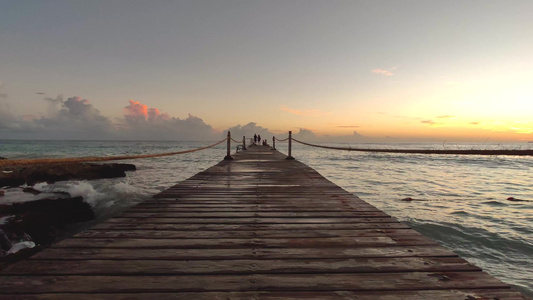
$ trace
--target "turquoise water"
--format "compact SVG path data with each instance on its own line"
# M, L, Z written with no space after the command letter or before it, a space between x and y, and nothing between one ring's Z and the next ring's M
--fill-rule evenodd
M533 157L396 154L352 152L321 149L295 144L292 154L297 159L311 166L330 180L451 249L461 256L502 280L533 296ZM91 204L101 220L120 210L139 202L219 162L226 155L225 146L221 145L204 151L176 156L123 162L136 164L138 170L123 178L86 181L70 181L53 184L39 184L35 187L45 192L66 191L74 195L81 195ZM11 158L22 158L102 156L156 153L185 150L206 146L210 142L60 141L0 141L0 156ZM440 149L447 147L453 149L530 149L533 144L485 144L481 145L463 144L367 144L363 147L411 148ZM24 194L18 189L8 189L5 196L0 198L0 202L31 201L32 195ZM278 143L278 150L287 153L286 144ZM508 196L523 200L519 202L507 201ZM401 201L410 196L414 201Z

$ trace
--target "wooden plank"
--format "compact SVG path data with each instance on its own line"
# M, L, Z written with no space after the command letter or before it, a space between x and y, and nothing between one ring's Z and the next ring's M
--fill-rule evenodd
M383 212L305 212L263 212L257 211L255 212L213 212L215 213L207 212L157 212L151 213L129 212L122 213L119 217L128 218L328 218L326 217L338 218L385 217L389 216Z
M396 258L363 258L341 259L298 259L270 260L223 260L214 262L213 260L132 260L119 262L110 260L68 261L42 260L35 266L31 260L11 266L4 270L2 274L13 275L31 275L37 273L41 275L164 275L235 274L275 274L296 273L300 274L341 273L367 273L416 272L471 271L479 271L481 270L458 257L398 257Z
M336 207L332 206L326 207L309 207L287 206L281 206L277 207L254 204L250 205L244 206L227 206L219 205L215 206L211 205L170 205L138 206L128 209L129 212L143 213L164 212L176 212L199 213L230 212L291 212L295 213L306 212L317 212L340 213L344 213L348 211L354 211L351 213L360 212L377 212L378 210L372 207L356 207L352 208L341 206Z
M336 291L340 290L357 291L373 291L427 289L465 289L473 287L490 289L499 288L509 288L507 285L483 272L411 272L407 273L367 273L345 274L265 274L243 275L185 275L149 276L87 276L72 275L68 276L2 276L0 287L4 294L69 292L74 293L132 293L155 292L195 292L218 291L255 291L259 290L282 291Z
M78 238L72 238L64 240L54 245L59 248L145 248L160 249L171 248L175 249L188 248L202 249L203 248L243 248L247 247L264 248L320 248L343 247L363 247L370 246L379 247L395 245L402 245L406 246L415 245L438 245L436 242L420 235L410 235L406 236L399 236L392 238L388 236L370 237L313 238L255 238L251 239L247 238L239 239L185 239L123 238L94 238L90 239Z
M157 299L160 300L207 300L220 299L243 300L291 300L295 299L306 300L346 300L350 299L365 300L374 300L378 299L385 300L425 300L430 299L453 300L495 300L499 299L504 300L524 300L529 299L515 291L508 289L450 289L448 290L419 290L397 291L316 291L309 292L305 291L256 291L234 292L191 292L169 293L97 293L99 294L92 293L60 294L56 293L48 294L40 294L0 295L0 300L53 300L74 298L78 300L107 300L126 299L149 300Z
M419 236L419 233L411 229L393 229L389 230L377 229L363 229L361 230L269 230L213 231L172 231L168 230L164 231L156 230L115 230L111 231L93 230L88 230L76 235L76 238L154 238L177 239L215 239L238 238L305 238L320 237L324 238L343 237L372 237L387 236L391 237L400 236Z
M356 198L348 199L323 195L315 194L311 194L303 196L293 196L284 194L278 195L272 195L266 196L258 194L254 195L243 195L239 197L226 197L219 195L220 197L215 198L211 196L201 196L197 195L197 197L178 195L176 199L154 199L152 203L174 203L178 204L185 203L196 204L194 203L210 202L214 204L221 203L231 200L244 202L241 204L246 204L246 201L254 200L266 204L278 205L283 204L303 205L312 203L319 206L324 205L328 206L337 204L350 205L370 205L370 204L362 202L362 200Z
M164 231L156 230L110 230L106 231L98 230L88 230L74 236L77 238L156 238L179 239L208 239L239 238L305 238L320 237L324 238L343 237L371 237L388 236L393 238L396 236L420 236L421 234L411 229L372 229L350 230L253 230L253 228L248 228L251 230L246 230L236 231L232 230L226 231L172 231L168 230Z
M398 220L388 217L380 217L370 218L366 217L338 218L127 218L119 216L106 221L110 223L115 223L164 224L322 224L320 223L335 224L343 223L347 224L358 223L394 223Z
M372 229L380 230L397 229L411 229L407 224L395 222L391 223L335 223L295 224L172 224L122 223L115 223L105 222L91 227L91 230L154 230L163 231L167 230L184 231L239 231L243 230L247 231L252 230L276 230L281 231L304 230L349 230Z
M179 260L222 260L245 259L319 259L327 258L338 259L384 257L429 257L446 256L453 257L458 256L451 251L439 246L390 246L386 247L329 248L243 248L223 249L219 248L189 249L161 249L139 248L126 251L121 248L62 248L54 247L38 253L29 259L34 260L87 260L96 259L127 260L168 259Z

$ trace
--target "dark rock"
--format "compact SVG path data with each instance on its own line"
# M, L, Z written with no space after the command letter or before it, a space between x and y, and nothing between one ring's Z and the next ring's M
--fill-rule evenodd
M136 166L133 164L113 163L109 165L111 165L116 168L121 169L124 171L134 171L136 170Z
M1 260L0 261L0 270L9 265L18 261L25 259L42 250L42 246L35 246L37 247L23 249L15 253L11 254L8 255L2 258L1 259L2 256L0 255Z
M27 188L23 188L22 191L26 193L30 193L36 195L40 194L41 192L31 187L25 187Z
M51 164L14 167L9 168L8 172L0 172L0 187L5 186L13 187L25 184L32 185L41 182L54 183L52 182L67 180L89 180L107 178L126 177L126 171L133 171L137 169L134 164L120 164L116 163L108 164L80 163L62 163L60 164Z
M29 236L34 243L38 245L47 245L56 240L68 226L75 223L93 220L95 217L94 213L90 205L83 201L83 197L75 197L73 198L60 198L56 199L50 198L9 205L0 205L0 216L14 216L5 224L0 226L6 237L11 241L15 241L22 240ZM4 251L10 250L3 248ZM4 240L1 244L5 244Z
M0 160L4 159L8 159L7 158L3 157L0 157Z
M2 174L0 174L0 187L16 187L24 184L26 179L18 177L20 178L18 178L14 176L2 176Z

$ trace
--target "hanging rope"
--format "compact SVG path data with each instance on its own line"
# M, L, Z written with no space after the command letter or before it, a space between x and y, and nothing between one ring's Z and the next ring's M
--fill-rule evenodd
M274 137L277 141L282 142L288 141L289 137L288 137L284 139L279 139L275 137Z
M133 159L151 158L158 157L169 156L181 154L190 153L203 150L214 147L226 141L226 138L216 143L205 147L175 152L152 154L133 155L127 156L92 157L67 158L45 159L36 159L0 160L0 167L9 166L17 166L37 164L65 163L93 162L100 161L122 160Z
M232 138L231 139L232 141L236 143L242 143L242 141L238 141Z
M383 149L361 148L352 148L327 146L312 144L304 142L298 140L293 138L294 141L307 146L336 150L338 150L368 152L396 153L419 154L444 154L467 155L505 155L528 156L533 156L533 150L451 150L441 149L443 150L423 149Z

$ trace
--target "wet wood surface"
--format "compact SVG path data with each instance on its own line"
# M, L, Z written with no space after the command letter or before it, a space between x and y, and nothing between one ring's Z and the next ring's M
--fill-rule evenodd
M224 161L166 190L150 199L92 228L60 242L26 260L12 265L0 272L0 299L277 299L527 299L526 297L433 241L332 183L309 167L297 161L286 160L284 155L265 146L256 146L234 155L234 160Z

